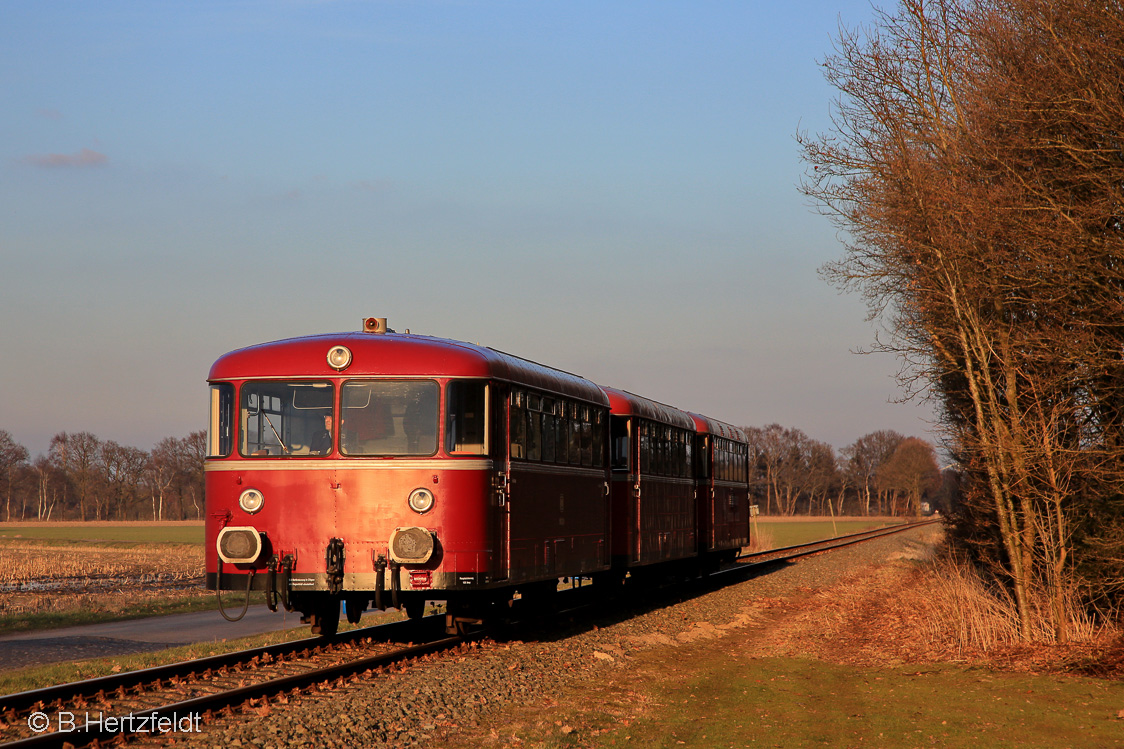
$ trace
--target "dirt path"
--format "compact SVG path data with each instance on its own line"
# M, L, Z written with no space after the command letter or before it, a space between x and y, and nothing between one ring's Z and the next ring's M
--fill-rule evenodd
M598 671L602 678L576 680L564 691L521 705L509 705L477 728L445 737L450 747L500 746L768 746L819 745L942 746L1003 745L1006 717L995 723L971 712L985 697L1041 690L1042 675L1078 671L1124 674L1122 647L1010 648L990 653L953 652L926 635L925 602L931 580L910 558L925 555L924 544L913 544L825 584L776 589L755 596L753 582L743 585L743 598L736 609L719 616L683 617L681 629L625 637L625 647L604 654L619 667ZM1081 739L1073 744L1060 729L1057 742L1042 746L1124 746L1124 682L1086 678L1079 686L1089 692L1090 713L1120 742L1086 733L1080 719L1071 728ZM954 709L956 696L934 698L948 704L917 708L917 688L940 695L943 690L961 691L966 704ZM1059 728L1064 725L1063 707L1035 704L1035 718L1046 723L1030 729L1050 734L1048 710L1056 709ZM911 705L902 726L882 717ZM793 726L793 713L799 714L802 725Z

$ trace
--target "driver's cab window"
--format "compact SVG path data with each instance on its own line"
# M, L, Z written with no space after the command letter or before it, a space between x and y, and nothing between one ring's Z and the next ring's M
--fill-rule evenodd
M250 381L242 384L239 414L240 438L239 451L245 457L286 457L331 453L331 438L327 442L327 447L318 452L313 452L314 443L323 442L326 425L331 425L334 390L330 382L306 382Z

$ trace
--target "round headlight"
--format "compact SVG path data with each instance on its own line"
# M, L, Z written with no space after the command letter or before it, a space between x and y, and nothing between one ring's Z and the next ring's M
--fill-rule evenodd
M341 371L349 366L352 360L352 354L348 348L342 345L336 346L330 349L327 355L327 362L329 366L338 371Z
M419 513L424 513L430 510L434 504L435 498L432 492L425 488L417 488L409 495L408 502L411 509Z
M242 492L239 499L239 506L246 512L252 514L256 513L264 506L264 497L262 493L256 489L250 488Z

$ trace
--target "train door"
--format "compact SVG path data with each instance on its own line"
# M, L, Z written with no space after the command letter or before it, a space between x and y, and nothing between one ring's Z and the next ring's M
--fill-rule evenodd
M490 453L493 465L493 510L492 514L493 550L493 574L495 580L507 580L510 575L510 505L511 483L511 445L509 425L510 415L510 403L506 388L501 389L496 383L489 388L490 395L489 416L491 424L490 437Z
M635 525L637 521L635 510L634 481L639 480L635 474L635 450L631 418L626 416L610 415L610 456L611 478L610 500L611 506L611 557L615 565L626 566L636 558L632 547L636 540Z

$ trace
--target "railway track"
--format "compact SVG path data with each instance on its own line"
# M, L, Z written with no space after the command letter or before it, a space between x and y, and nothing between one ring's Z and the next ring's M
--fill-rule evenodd
M200 720L241 704L279 697L372 670L384 669L399 663L454 647L471 647L471 642L443 635L443 616L431 616L419 621L404 621L353 630L328 638L311 638L98 678L0 697L0 718L5 725L0 732L3 747L55 747L103 744L122 734L157 733L170 726L174 730L197 731Z
M290 696L320 686L336 684L369 671L380 672L404 662L448 650L476 648L475 639L444 636L442 616L430 616L422 620L397 622L349 631L331 638L314 638L253 649L0 697L0 748L104 745L126 735L160 734L170 731L197 731L200 723L215 715L231 714L235 708L262 709L270 703L287 702ZM733 564L708 576L717 585L729 584L735 577L759 573L769 566L938 522L928 521L868 531L832 539L744 555ZM589 603L567 601L567 613L573 613ZM575 598L586 598L591 588L574 589Z
M792 560L805 556L852 545L884 536L891 535L915 528L936 524L941 521L935 519L895 525L802 544L740 555L737 561L739 565L767 564L772 562Z

